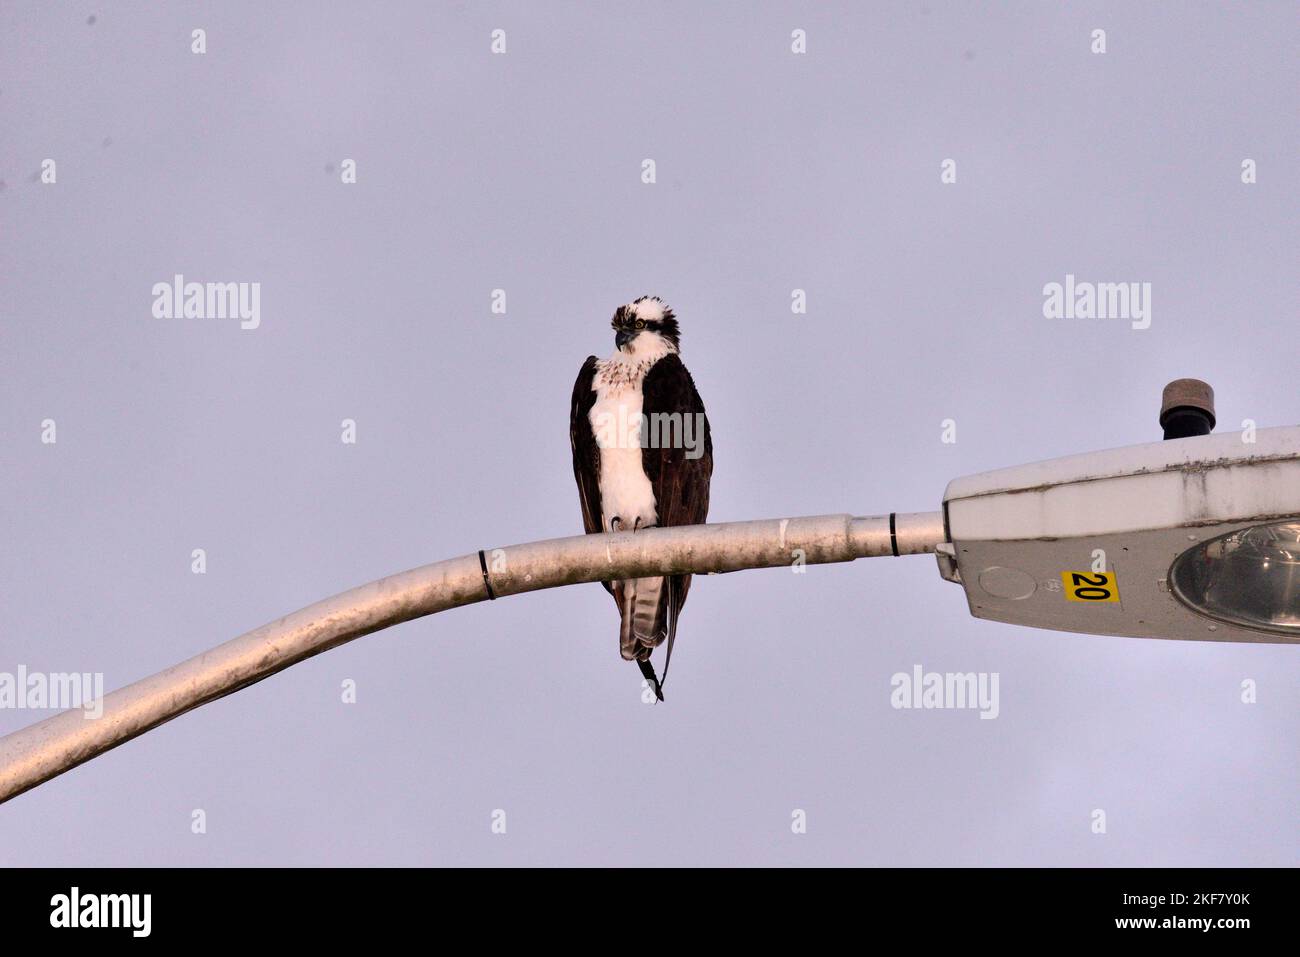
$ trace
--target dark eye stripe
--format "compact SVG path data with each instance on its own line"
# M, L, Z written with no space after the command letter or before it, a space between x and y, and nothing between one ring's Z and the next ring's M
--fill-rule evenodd
M616 312L610 323L612 329L644 329L656 332L660 332L664 330L669 317L662 320L643 319L624 307L620 307Z

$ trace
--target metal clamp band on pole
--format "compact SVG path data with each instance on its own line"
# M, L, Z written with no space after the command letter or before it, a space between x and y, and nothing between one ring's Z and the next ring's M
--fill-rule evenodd
M941 512L896 515L892 536L889 517L836 515L647 529L642 531L586 535L517 545L493 551L493 573L488 583L482 551L396 574L325 599L103 697L101 717L89 718L85 709L66 711L0 739L0 804L186 712L248 686L305 659L372 632L447 609L499 597L573 584L664 574L709 573L788 565L798 550L807 564L846 562L862 557L931 553L945 539Z
M484 549L480 549L478 552L479 563L483 579L485 594L489 600L496 600L496 595L492 586L487 566Z

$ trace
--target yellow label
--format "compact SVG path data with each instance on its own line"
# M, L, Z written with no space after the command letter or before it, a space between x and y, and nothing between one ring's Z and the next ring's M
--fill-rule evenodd
M1071 571L1063 571L1061 576L1066 596L1069 600L1096 603L1120 601L1116 577L1113 572Z

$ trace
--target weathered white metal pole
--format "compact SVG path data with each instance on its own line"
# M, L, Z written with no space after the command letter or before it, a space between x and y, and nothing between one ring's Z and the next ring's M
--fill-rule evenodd
M573 584L662 574L722 572L787 565L799 559L809 564L845 562L864 557L929 553L945 540L942 512L863 517L838 515L649 529L643 531L579 536L491 549L392 575L314 604L105 696L100 717L90 718L87 708L67 711L0 739L0 804L179 715L256 682L305 659L363 635L443 610L502 596Z

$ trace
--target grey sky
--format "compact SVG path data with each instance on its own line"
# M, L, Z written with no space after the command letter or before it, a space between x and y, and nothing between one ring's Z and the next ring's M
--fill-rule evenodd
M1186 374L1216 386L1221 430L1297 423L1295 9L1292 4L949 4L902 4L69 4L7 3L0 8L0 670L101 671L114 689L329 594L404 568L482 548L581 531L567 443L568 394L583 358L611 351L613 308L645 292L672 303L715 434L712 520L936 509L950 477L1064 454L1154 440L1161 385ZM618 659L616 610L595 584L449 612L365 638L185 716L0 808L0 864L843 864L1296 865L1300 649L1070 636L976 621L929 558L726 575L697 581L683 616L666 705L642 705L637 670ZM890 676L913 667L1000 673L1000 716L891 709ZM151 287L179 273L196 280L261 283L261 326L153 317ZM1152 283L1152 323L1044 319L1042 287L1066 277ZM3 734L47 714L0 709ZM494 288L507 290L507 315L489 312ZM357 420L357 444L340 442L342 419ZM207 53L190 53L192 29L207 30ZM1107 53L1089 52L1092 29L1106 29ZM807 290L808 314L791 314L794 288ZM38 182L43 159L57 161L57 183ZM207 574L190 573L194 548L207 550ZM793 29L807 30L807 54L790 52ZM493 809L507 811L507 834L490 833ZM489 52L494 28L506 30L507 54ZM794 808L807 811L807 834L790 833ZM357 161L357 183L339 182L344 158ZM1258 703L1239 701L1245 678L1258 682ZM939 441L945 418L957 420L957 444ZM57 444L41 444L42 420L56 420ZM957 183L939 182L944 159L957 160ZM1094 808L1107 812L1106 835L1089 830ZM1258 183L1240 182L1245 158L1257 161ZM640 182L644 158L656 160L657 183ZM356 681L357 703L340 703L343 680ZM206 812L207 834L191 834L193 810Z

